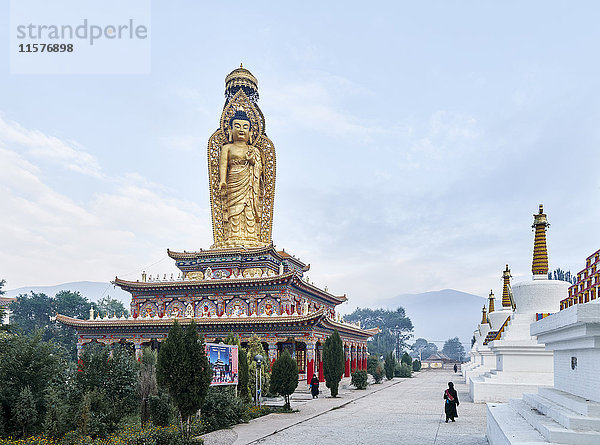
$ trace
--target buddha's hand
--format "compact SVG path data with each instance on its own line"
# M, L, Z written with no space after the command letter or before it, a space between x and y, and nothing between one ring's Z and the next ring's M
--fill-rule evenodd
M227 186L226 182L222 181L219 184L219 190L221 194L221 195L225 195L227 190Z
M255 161L254 157L251 150L248 150L246 154L246 160L250 163L248 164L254 165Z

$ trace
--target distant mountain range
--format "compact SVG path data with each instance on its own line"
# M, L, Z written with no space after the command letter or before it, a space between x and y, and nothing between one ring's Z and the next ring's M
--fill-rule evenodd
M481 319L481 310L487 299L479 296L451 289L434 291L418 294L405 294L377 302L376 306L389 309L395 309L399 306L403 306L414 327L414 336L408 343L412 343L417 338L421 337L435 343L440 350L447 339L457 336L464 345L466 353L470 348L470 343L473 333Z
M392 309L402 306L413 323L414 327L414 338L408 342L412 342L417 338L422 337L437 344L440 349L448 338L457 337L464 343L467 351L473 332L481 318L481 308L488 301L482 297L450 289L417 294L405 294L376 302L373 307ZM81 281L61 284L52 286L35 286L23 287L6 291L6 296L13 297L31 292L44 293L51 297L62 290L79 291L81 295L93 302L107 296L120 300L128 308L131 300L130 294L107 282L99 282Z

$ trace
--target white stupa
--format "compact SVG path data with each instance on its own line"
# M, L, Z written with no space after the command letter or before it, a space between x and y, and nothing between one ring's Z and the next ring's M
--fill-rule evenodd
M557 312L560 307L560 301L566 297L570 283L563 281L548 279L548 259L546 242L547 218L540 204L539 213L535 214L533 227L535 231L534 250L532 268L533 280L517 283L509 289L514 307L510 318L493 341L489 341L488 346L495 357L496 362L493 369L469 380L471 396L474 402L505 402L512 398L519 397L526 392L535 392L539 386L551 386L553 379L553 360L551 351L546 351L543 344L539 344L535 336L530 335L529 325L534 322L539 314Z
M488 345L489 341L499 335L506 321L512 313L512 309L509 302L508 309L503 307L502 310L496 311L493 291L491 289L488 299L488 305L487 316L485 305L482 311L482 322L478 327L474 334L475 338L475 342L470 352L471 362L469 366L463 368L463 375L465 379L465 384L469 382L471 378L476 377L495 368L496 364L496 360L494 355ZM504 291L507 292L506 283Z
M586 259L586 268L577 274L577 283L569 287L568 296L561 302L560 311L531 324L530 333L544 343L547 350L553 352L553 387L540 387L534 394L527 393L521 398L511 400L506 404L488 404L487 427L487 437L491 445L525 443L557 443L591 445L600 444L600 380L598 376L600 365L600 249Z

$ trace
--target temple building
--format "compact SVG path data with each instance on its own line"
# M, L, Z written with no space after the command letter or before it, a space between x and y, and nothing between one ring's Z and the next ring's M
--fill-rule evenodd
M10 305L16 301L17 299L12 297L8 297L0 295L0 308L3 308L4 312L4 317L0 318L0 324L9 324L10 322L10 316L12 315L12 311L10 309Z
M275 189L276 156L274 143L267 137L265 119L258 105L258 81L248 70L240 66L227 76L225 82L225 105L219 121L219 128L210 136L208 144L208 174L214 243L209 249L192 252L166 251L181 273L176 279L152 279L143 274L140 280L130 281L116 277L113 283L131 294L131 318L100 318L92 313L87 321L58 314L57 320L76 329L78 336L78 352L87 344L94 342L106 344L133 343L138 358L143 346L158 347L175 320L184 326L194 320L206 341L218 341L232 332L239 336L243 346L253 334L260 336L271 363L287 348L295 358L301 378L310 380L316 371L323 381L322 350L324 341L335 329L340 333L346 353L345 376L357 369L366 369L368 339L377 333L377 329L367 330L343 321L335 307L347 300L346 295L335 295L310 283L306 275L309 266L291 254L276 249L271 238Z
M586 260L586 267L577 274L576 283L569 287L568 296L565 300L561 301L561 305L560 309L562 310L575 304L580 304L589 302L598 298L600 290L600 249L591 255Z

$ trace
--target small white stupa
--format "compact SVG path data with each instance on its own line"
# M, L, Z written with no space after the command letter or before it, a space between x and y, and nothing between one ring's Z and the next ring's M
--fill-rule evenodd
M462 373L465 379L465 383L468 383L470 378L477 376L492 369L495 365L495 359L485 341L491 328L487 314L486 306L483 306L482 311L482 321L478 326L474 333L475 341L469 353L471 359L468 365L462 367Z
M503 272L503 286L502 309L497 311L495 309L495 301L493 291L491 291L488 300L488 316L482 319L482 323L486 323L485 335L481 335L482 329L480 324L474 334L475 338L475 342L470 352L471 360L472 364L463 370L463 375L467 384L470 378L478 376L495 368L496 364L496 357L488 346L489 342L502 334L507 322L512 314L512 304L509 296L510 276L510 270L506 264L506 268Z

